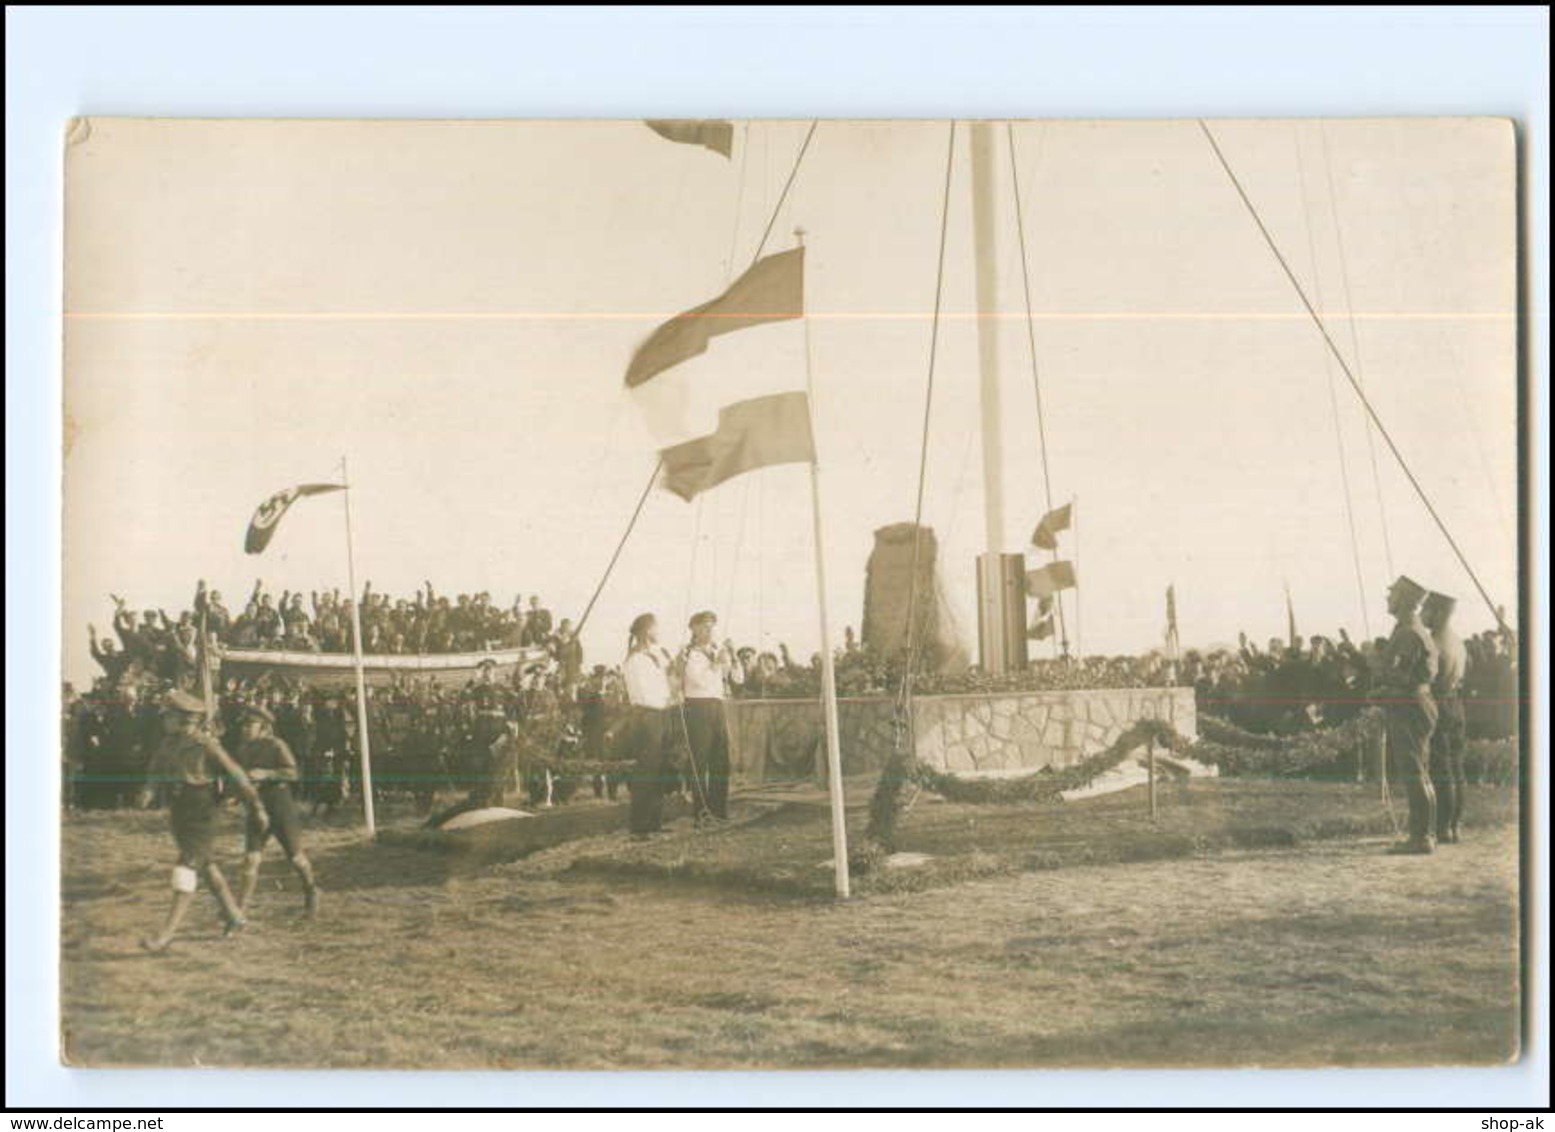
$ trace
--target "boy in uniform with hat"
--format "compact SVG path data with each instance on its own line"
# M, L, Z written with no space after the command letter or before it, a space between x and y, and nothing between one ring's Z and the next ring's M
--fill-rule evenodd
M692 773L696 779L694 794L698 809L697 819L727 820L730 763L729 740L724 704L727 681L741 679L739 664L730 641L718 648L712 639L717 615L703 610L692 617L689 624L692 637L681 658L684 699L682 708L686 742L691 751Z
M1388 609L1397 622L1380 658L1376 686L1385 706L1388 747L1407 792L1409 805L1409 839L1394 846L1391 852L1406 854L1430 854L1436 846L1437 802L1429 771L1429 745L1437 720L1437 708L1431 690L1437 671L1436 646L1417 614L1426 590L1408 577L1400 576L1388 590Z
M231 935L247 926L240 907L234 900L221 870L211 856L217 810L216 775L224 773L235 783L254 817L262 826L266 820L255 786L241 767L216 740L199 729L207 708L200 699L175 688L163 700L164 737L153 756L148 774L149 786L165 785L169 790L171 829L178 848L178 863L172 871L172 904L161 934L141 941L144 949L159 953L169 946L194 897L200 875L204 875L226 919L225 934Z
M1427 595L1422 610L1421 620L1432 636L1438 657L1438 666L1432 689L1438 711L1437 725L1431 737L1430 772L1437 799L1436 833L1439 843L1452 844L1459 842L1459 820L1462 812L1466 782L1463 764L1465 718L1461 689L1466 662L1465 646L1449 625L1456 601L1447 595L1433 592Z
M275 836L304 886L304 914L310 918L317 914L319 893L310 862L303 849L300 820L290 791L298 779L298 762L288 745L274 733L275 719L271 712L260 704L246 704L242 724L243 741L237 752L237 761L257 790L259 805L251 808L245 832L245 859L238 904L240 913L246 907L258 884L263 849L270 836Z

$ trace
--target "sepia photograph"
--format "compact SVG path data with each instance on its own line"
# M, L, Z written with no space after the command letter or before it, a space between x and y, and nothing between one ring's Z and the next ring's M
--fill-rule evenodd
M69 1067L508 1070L1169 1069L1506 1066L1524 1051L1528 689L1518 132L1504 117L445 120L84 117L64 130L62 691L60 724L59 1056Z

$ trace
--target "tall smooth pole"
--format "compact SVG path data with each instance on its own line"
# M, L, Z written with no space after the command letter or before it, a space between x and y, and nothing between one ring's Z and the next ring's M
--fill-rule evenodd
M997 219L993 167L996 136L992 122L974 122L971 127L972 209L974 234L976 319L981 385L981 427L985 496L986 551L990 554L1003 553L1005 543L1001 390L999 382L999 308L996 233Z
M360 612L360 596L357 591L354 568L354 543L351 513L351 485L345 456L342 456L342 478L345 483L345 512L349 590L351 598L351 618L353 641L360 763L366 828L369 836L375 835L375 821L370 759L370 743L368 725Z
M842 776L833 650L828 617L819 463L815 445L813 368L811 361L810 326L807 314L803 317L805 342L807 404L809 408L812 438L812 456L810 474L822 670L822 696L827 753L828 783L832 830L835 888L838 899L850 898L850 885L845 804ZM802 247L805 230L794 230Z

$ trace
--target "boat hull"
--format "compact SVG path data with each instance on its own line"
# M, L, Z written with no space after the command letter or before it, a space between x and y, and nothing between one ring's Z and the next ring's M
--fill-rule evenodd
M547 662L549 655L545 649L530 647L454 654L405 655L366 655L363 659L363 675L368 687L384 687L406 680L424 683L429 680L440 687L459 687L479 676L483 666L491 665L493 681L506 680L523 667ZM218 653L222 679L282 678L312 687L347 689L355 685L354 658L349 654L225 648Z

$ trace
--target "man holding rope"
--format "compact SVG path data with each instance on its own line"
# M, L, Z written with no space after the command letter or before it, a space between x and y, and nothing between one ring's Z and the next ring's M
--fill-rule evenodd
M643 840L662 830L665 787L674 772L676 730L678 726L670 681L673 658L658 642L656 618L645 612L632 621L629 632L629 649L621 670L630 707L629 740L634 762L630 784L631 802L629 827L633 836Z
M724 705L727 682L741 683L742 672L731 642L725 641L721 648L714 645L713 635L717 620L715 613L704 611L692 616L689 626L693 638L681 657L684 693L683 714L686 741L691 754L698 822L727 820L730 764L729 740Z
M1388 750L1406 789L1409 803L1409 839L1392 847L1395 854L1431 854L1436 847L1437 801L1429 769L1430 740L1437 723L1437 706L1431 690L1438 668L1436 646L1419 618L1418 609L1427 591L1412 580L1401 575L1388 590L1388 608L1397 623L1382 655L1377 679L1378 691L1385 705Z

